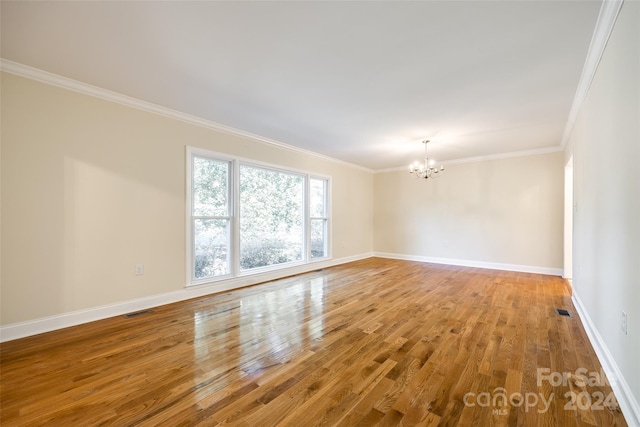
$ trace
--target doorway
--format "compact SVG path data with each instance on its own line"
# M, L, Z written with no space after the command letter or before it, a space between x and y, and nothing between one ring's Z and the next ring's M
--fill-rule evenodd
M574 211L573 194L573 156L571 156L565 166L564 187L564 256L563 277L571 283L572 282L573 246L573 215Z

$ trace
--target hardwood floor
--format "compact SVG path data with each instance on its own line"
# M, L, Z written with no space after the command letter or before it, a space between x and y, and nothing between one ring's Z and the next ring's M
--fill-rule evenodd
M602 426L627 425L610 398L611 388L594 376L602 370L571 302L567 284L557 277L372 258L236 291L159 307L152 313L130 318L118 317L1 344L0 390L2 426L34 425L205 426L228 424L247 426L378 425L445 425ZM557 316L553 308L565 308L575 316L570 318Z

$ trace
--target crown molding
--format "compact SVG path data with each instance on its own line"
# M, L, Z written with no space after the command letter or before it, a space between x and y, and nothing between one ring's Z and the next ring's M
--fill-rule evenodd
M16 75L105 100L147 112L149 112L173 119L224 133L249 139L282 149L345 165L363 171L373 173L371 169L312 151L293 146L289 144L221 124L139 99L125 95L52 73L2 58L0 58L0 70Z
M525 150L481 156L456 159L438 162L438 164L447 166L449 165L469 163L518 157L529 156L559 152L563 151L563 148L559 146L554 146L552 147L548 147L536 149ZM384 169L374 171L374 173L381 173L401 171L407 171L407 166Z
M601 7L582 72L565 127L561 141L560 147L564 150L569 139L576 120L581 110L602 57L620 11L624 0L604 0Z
M390 168L374 170L335 158L231 127L165 107L48 72L8 60L0 57L0 70L17 75L134 108L221 132L257 141L282 149L341 164L370 173L381 173L405 170L405 167ZM578 115L581 109L618 16L624 0L603 0L583 69L564 130L560 146L490 155L464 158L441 162L445 165L450 165L549 153L564 150Z

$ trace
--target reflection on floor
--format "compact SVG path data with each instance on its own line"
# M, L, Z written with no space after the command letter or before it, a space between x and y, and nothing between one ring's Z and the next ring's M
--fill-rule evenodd
M1 346L1 422L3 426L26 425L206 425L229 424L249 426L374 425L559 425L626 426L605 378L594 379L601 368L578 317L558 317L554 308L564 308L575 314L566 283L558 277L372 258L257 286L156 308L154 312L129 319L119 317L5 343ZM580 373L595 380L580 381Z

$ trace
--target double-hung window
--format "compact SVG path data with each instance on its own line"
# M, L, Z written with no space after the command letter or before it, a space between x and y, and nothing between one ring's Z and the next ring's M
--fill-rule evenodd
M330 182L327 177L312 176L306 173L229 157L194 148L188 148L188 240L189 285L303 264L328 258L330 254L329 247L329 194Z
M200 281L212 278L231 274L231 237L232 215L231 162L218 160L199 156L191 156L191 214L190 223L191 227L192 281Z
M326 179L310 178L309 194L310 206L310 258L322 258L327 256L328 250L327 245L328 241L327 237L328 233L328 208L327 204L328 182Z

